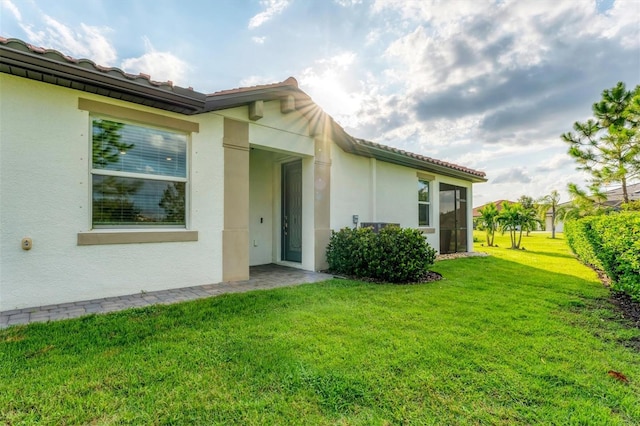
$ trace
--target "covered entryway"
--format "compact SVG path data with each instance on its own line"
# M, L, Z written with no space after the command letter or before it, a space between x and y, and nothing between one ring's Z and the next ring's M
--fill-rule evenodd
M467 188L457 186L443 183L440 183L439 201L440 209L440 253L443 254L459 252L466 252L468 249L467 234L468 236L467 221Z
M309 174L309 160L286 153L274 151L255 146L250 150L249 207L249 265L253 266L273 263L313 270L313 265L309 265L310 258L306 248L313 231L313 198L308 196L313 181L305 177L305 171Z

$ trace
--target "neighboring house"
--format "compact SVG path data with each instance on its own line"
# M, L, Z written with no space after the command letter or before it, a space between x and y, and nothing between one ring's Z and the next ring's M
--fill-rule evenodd
M353 226L356 214L358 222L389 222L423 230L429 243L442 253L472 250L471 184L486 181L485 173L352 137L306 95L292 78L275 84L228 90L209 94L152 81L148 76L127 74L117 69L101 67L88 60L69 58L55 51L36 48L18 40L0 38L0 252L0 311L173 288L248 279L251 265L277 263L307 270L326 269L325 250L333 230Z
M477 207L473 208L472 214L473 218L473 228L476 229L476 219L480 217L481 215L480 210L487 206L488 205L492 203L490 202ZM497 211L499 212L501 211L503 207L503 203L507 203L509 205L514 204L516 203L508 200L499 199L501 200L494 201L493 204L495 204Z
M503 203L507 203L509 205L514 204L516 203L508 200L505 200L501 199L496 201L492 202L496 207L498 211L501 211L503 207ZM474 219L480 217L481 215L480 210L487 206L488 205L492 203L490 202L474 208L472 214Z
M615 189L607 191L604 193L608 199L602 203L603 206L610 207L614 209L619 209L623 201L622 187L620 187ZM640 200L640 183L627 185L627 193L630 201L636 201ZM551 231L552 215L551 209L549 209L546 214L545 222L546 228L544 229ZM556 219L556 232L563 232L563 228L564 224L561 216ZM562 210L563 208L567 208L571 206L571 202L566 202L558 205L557 210Z

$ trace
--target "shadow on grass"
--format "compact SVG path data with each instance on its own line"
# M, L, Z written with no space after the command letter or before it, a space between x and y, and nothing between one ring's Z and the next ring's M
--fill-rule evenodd
M526 245L525 248L521 250L521 251L532 254L543 256L572 259L576 259L576 257L570 254L558 253L551 253L547 252L537 251L526 249ZM510 250L512 249L507 248Z
M597 282L492 256L461 258L438 263L432 268L444 276L444 280L417 285L379 284L337 280L278 289L226 295L168 306L156 306L66 321L0 330L0 406L9 407L16 423L27 422L33 411L54 423L89 423L100 416L140 423L290 423L292 418L308 424L353 424L418 423L429 418L444 423L468 424L491 423L567 423L584 418L593 424L640 422L636 385L622 387L605 374L608 368L620 370L633 379L640 377L640 360L618 342L638 338L610 320L615 317L606 301L607 291Z

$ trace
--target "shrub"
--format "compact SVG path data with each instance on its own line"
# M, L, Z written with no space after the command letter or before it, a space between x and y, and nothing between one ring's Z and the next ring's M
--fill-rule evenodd
M592 233L592 223L597 217L593 216L584 218L580 220L573 220L565 222L564 233L568 244L572 250L582 262L599 270L604 270L604 267L596 255L596 248L598 244L593 242L591 237Z
M376 235L370 228L363 228L355 229L345 228L338 232L333 232L327 251L327 260L331 271L338 273L364 278L370 278L395 283L420 281L434 263L436 251L429 246L421 232L415 229L392 226L387 226Z
M582 261L604 271L612 281L614 289L627 293L635 300L640 301L640 215L634 211L610 215L585 218L574 222L568 222L565 228L565 234L571 248Z
M327 260L331 271L338 273L355 276L367 276L368 270L368 254L375 240L375 235L371 228L360 228L356 229L348 228L344 228L338 232L332 231L332 235L326 252Z
M632 212L599 217L594 226L594 232L602 243L597 254L602 263L605 271L614 283L614 288L628 294L640 302L640 214Z

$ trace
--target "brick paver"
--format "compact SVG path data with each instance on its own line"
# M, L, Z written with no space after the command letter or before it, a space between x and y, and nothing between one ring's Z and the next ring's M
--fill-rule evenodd
M9 326L37 322L44 322L77 317L97 313L104 313L118 311L131 308L159 304L168 304L214 296L226 293L234 293L289 286L306 283L317 282L332 278L329 274L305 271L293 268L273 264L250 267L250 280L235 282L230 282L134 294L126 296L121 296L29 308L8 310L0 312L0 328L5 328Z

